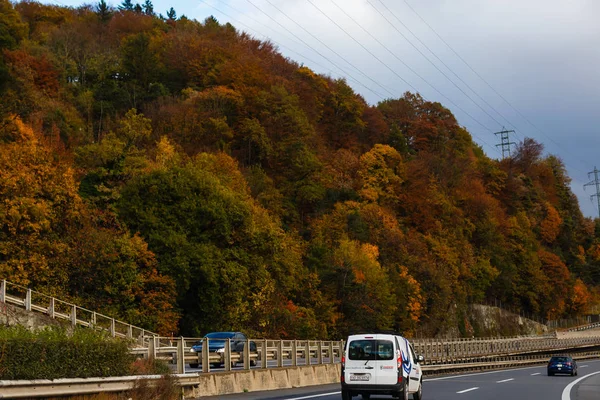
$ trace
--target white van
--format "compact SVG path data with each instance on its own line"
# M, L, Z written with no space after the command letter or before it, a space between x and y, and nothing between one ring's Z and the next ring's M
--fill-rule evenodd
M424 362L422 356L416 356L412 347L408 340L399 335L389 334L359 334L349 336L346 343L341 368L341 378L342 400L351 400L353 396L362 395L362 399L369 399L371 394L384 394L407 400L410 393L414 400L422 400L422 369L420 363Z

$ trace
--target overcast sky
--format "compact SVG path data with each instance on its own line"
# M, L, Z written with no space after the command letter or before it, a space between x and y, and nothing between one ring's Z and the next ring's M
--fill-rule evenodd
M498 139L493 133L504 128L517 131L509 138L518 143L528 136L544 144L546 152L559 156L565 164L585 216L598 217L598 205L589 199L596 189L589 187L584 191L583 185L594 179L587 174L600 166L600 72L600 1L596 0L217 0L153 0L156 12L164 15L171 6L181 15L201 21L212 14L222 23L228 22L260 39L270 39L284 55L320 73L345 78L372 105L385 98L399 97L406 91L418 91L427 100L438 101L451 110L491 158L502 158ZM44 2L72 6L81 5L83 1L48 1ZM120 2L107 0L108 5L118 6Z

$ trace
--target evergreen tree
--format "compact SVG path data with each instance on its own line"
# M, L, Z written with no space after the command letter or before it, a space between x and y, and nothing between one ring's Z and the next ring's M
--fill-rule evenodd
M105 0L101 0L98 4L96 8L96 13L101 21L104 22L108 22L111 18L113 13L111 7L106 4Z
M176 20L176 12L172 6L167 12L167 18L170 20Z
M131 0L124 0L120 6L119 5L119 10L126 11L132 11L134 10L134 6Z
M141 5L138 2L134 7L134 12L138 14L141 14L143 10Z
M154 15L154 7L151 0L145 0L145 2L143 6L144 12L145 14L150 15Z

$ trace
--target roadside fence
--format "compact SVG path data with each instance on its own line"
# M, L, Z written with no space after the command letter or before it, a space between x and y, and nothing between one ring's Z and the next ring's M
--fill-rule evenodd
M11 304L23 308L28 311L38 312L57 320L69 321L73 327L79 326L106 331L113 337L118 337L138 340L142 346L148 338L158 336L157 334L139 327L123 322L102 314L55 298L32 290L17 284L2 280L0 283L0 303Z

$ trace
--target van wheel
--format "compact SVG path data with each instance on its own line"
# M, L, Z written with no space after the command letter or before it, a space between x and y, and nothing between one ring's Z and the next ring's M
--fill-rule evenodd
M408 386L406 382L405 381L404 387L402 399L404 400L408 400L409 395L408 392Z
M370 398L370 394L362 394L362 399L365 400L369 400Z
M422 398L422 381L419 383L419 387L417 392L413 393L413 400L421 400Z
M342 400L351 400L352 398L352 396L349 390L345 389L342 389L341 393L342 395Z

